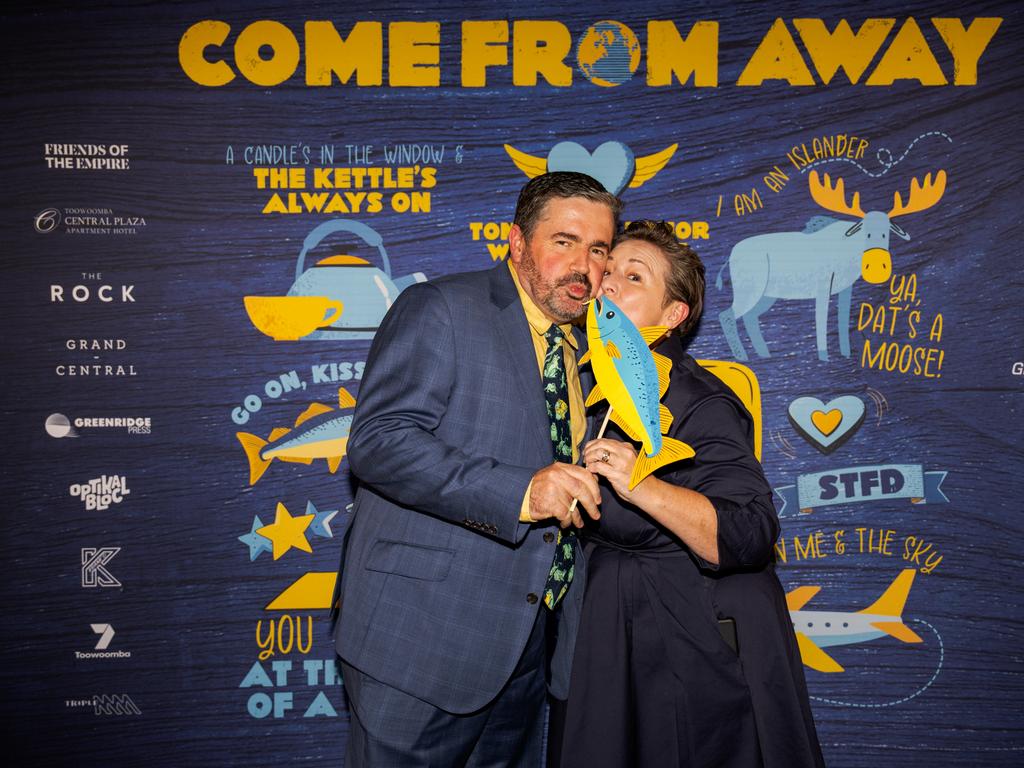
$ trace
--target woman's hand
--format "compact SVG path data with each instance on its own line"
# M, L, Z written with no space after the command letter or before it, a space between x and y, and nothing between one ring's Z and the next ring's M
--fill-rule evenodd
M639 508L682 540L696 555L712 565L718 565L719 559L717 511L709 499L699 492L669 483L650 475L637 484L631 492L628 487L637 455L637 450L629 443L608 439L597 439L586 444L582 452L586 469L595 474L606 478L619 498Z
M637 452L630 443L604 438L588 442L583 449L584 466L591 472L606 478L619 498L630 503L634 503L634 494L639 485L631 493L629 483L637 456Z

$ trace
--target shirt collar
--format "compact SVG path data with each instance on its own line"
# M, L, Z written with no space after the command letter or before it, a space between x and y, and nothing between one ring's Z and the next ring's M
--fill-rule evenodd
M512 262L508 259L507 263L511 274L528 322L533 332L540 336L544 336L550 327L552 322L535 303L532 298L521 285L517 271ZM578 343L572 332L572 323L557 324L573 350L578 348Z

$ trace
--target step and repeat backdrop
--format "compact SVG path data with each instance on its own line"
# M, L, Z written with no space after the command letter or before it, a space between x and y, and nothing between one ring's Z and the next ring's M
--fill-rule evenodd
M329 609L354 490L344 449L370 343L387 308L406 286L503 261L517 192L529 178L546 170L585 170L625 200L625 219L666 219L708 266L707 312L689 349L696 357L747 364L760 386L752 395L765 467L784 528L775 550L795 625L809 638L803 662L828 765L1018 765L1023 758L1020 405L1024 374L1020 206L1021 12L1010 2L605 3L564 7L528 0L514 7L497 3L111 3L6 12L3 80L3 422L10 447L5 459L3 704L10 764L96 766L340 765L349 727L329 629Z

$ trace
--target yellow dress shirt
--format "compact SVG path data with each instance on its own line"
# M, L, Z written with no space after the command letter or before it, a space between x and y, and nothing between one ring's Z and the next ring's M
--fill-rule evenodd
M577 341L572 332L572 323L559 324L568 345L562 344L569 397L570 421L573 446L573 461L579 461L579 447L585 437L586 425L584 402L576 359ZM539 376L543 377L543 365L547 350L545 335L552 323L523 288L515 268L511 261L507 261L508 265L529 325L532 331L531 337L536 355ZM519 518L521 522L534 522L529 515L529 499L532 483L528 487L522 503Z

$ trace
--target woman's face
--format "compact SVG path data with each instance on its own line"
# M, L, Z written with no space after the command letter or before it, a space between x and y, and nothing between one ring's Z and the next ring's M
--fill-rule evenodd
M674 301L665 306L666 290L666 281L669 269L667 258L657 246L642 240L628 240L616 246L609 256L598 296L608 296L629 318L639 328L654 326L676 327L688 316L689 308L684 302Z

